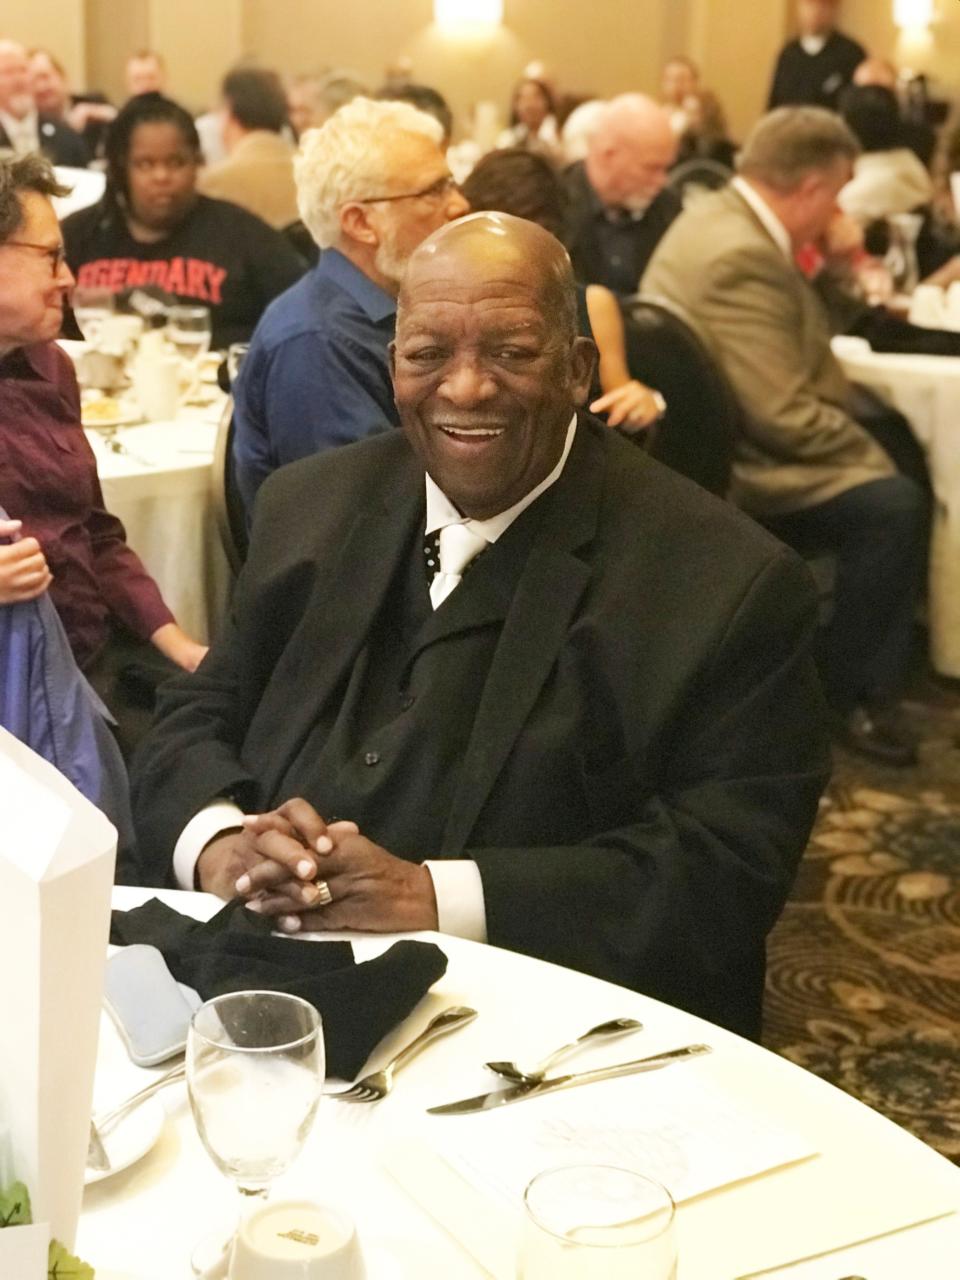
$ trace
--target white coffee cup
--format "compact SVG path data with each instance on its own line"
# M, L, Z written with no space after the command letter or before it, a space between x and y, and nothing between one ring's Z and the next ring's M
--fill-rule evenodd
M928 328L942 328L946 319L946 302L944 292L938 285L918 285L912 296L909 315L910 322L915 325Z
M168 421L176 417L181 398L181 363L177 355L165 355L151 351L142 351L133 363L132 372L134 393L144 416L148 421L157 422Z
M228 1276L230 1280L365 1280L366 1271L353 1221L341 1210L307 1201L279 1201L263 1205L241 1223L233 1242Z

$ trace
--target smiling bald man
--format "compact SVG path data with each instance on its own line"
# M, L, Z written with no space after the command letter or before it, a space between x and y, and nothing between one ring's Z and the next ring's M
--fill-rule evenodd
M765 941L792 881L829 767L820 698L810 654L817 598L801 561L734 510L653 462L581 411L592 369L593 345L577 336L571 266L560 244L536 225L498 214L478 214L437 231L412 255L401 293L392 369L402 430L282 468L264 485L229 625L194 678L166 685L158 723L140 753L134 796L146 878L245 899L285 929L442 930L536 955L649 993L753 1036L759 1033Z

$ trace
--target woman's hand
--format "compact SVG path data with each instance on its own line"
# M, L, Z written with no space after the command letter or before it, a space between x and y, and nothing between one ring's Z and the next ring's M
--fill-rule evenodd
M660 418L666 410L665 402L660 394L636 380L631 380L608 392L589 405L591 413L606 413L608 426L620 427L628 431L635 431L649 426Z
M35 538L28 537L0 546L0 604L9 604L32 600L45 592L53 580L40 545ZM23 522L17 520L0 520L0 537L18 537Z
M161 652L184 670L190 672L194 672L208 651L208 647L200 644L187 635L176 623L168 623L156 630L150 637L151 643Z

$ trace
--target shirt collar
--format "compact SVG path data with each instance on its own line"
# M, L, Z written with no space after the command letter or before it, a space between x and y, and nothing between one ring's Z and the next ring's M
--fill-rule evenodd
M317 276L331 280L345 290L364 311L375 324L396 315L397 300L376 284L338 250L331 248L323 251L315 271Z
M778 217L751 184L739 175L734 177L731 184L747 204L778 247L789 260L793 262L793 249L790 235Z
M465 519L428 473L425 475L426 497L426 518L425 533L429 535L449 525L460 523L479 534L491 543L496 542L522 512L558 480L564 468L574 440L577 424L577 417L574 413L568 428L562 454L553 470L533 489L515 504L506 510L486 520Z
M14 150L21 150L17 146L17 140L22 139L31 145L28 149L36 149L39 144L39 120L37 111L33 109L20 119L0 110L0 123L7 135Z
M805 53L812 57L818 56L826 46L830 39L830 34L825 34L821 35L810 35L801 37L799 41Z

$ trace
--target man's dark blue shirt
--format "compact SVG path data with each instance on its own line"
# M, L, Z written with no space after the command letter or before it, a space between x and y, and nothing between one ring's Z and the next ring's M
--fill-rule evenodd
M255 332L236 387L234 453L237 481L249 518L258 488L270 473L286 463L399 426L389 371L387 349L395 334L396 301L335 249L326 250L315 268L268 307Z

